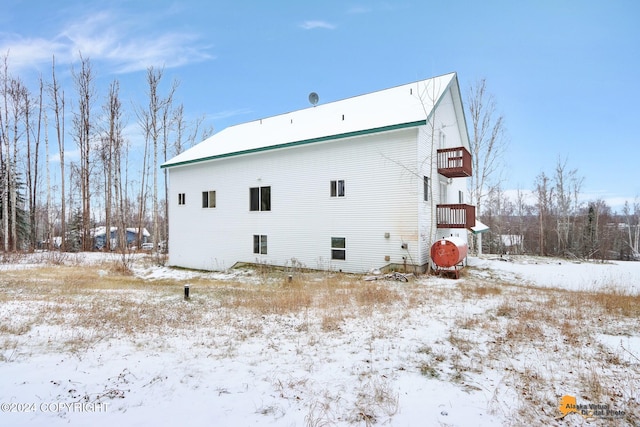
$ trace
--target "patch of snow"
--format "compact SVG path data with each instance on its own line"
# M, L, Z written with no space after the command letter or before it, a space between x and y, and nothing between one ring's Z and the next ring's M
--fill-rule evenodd
M195 296L190 303L181 301L179 288L174 296L151 288L131 295L128 291L104 290L132 303L148 300L167 304L167 310L185 325L144 335L94 336L92 331L37 323L27 332L2 339L0 354L0 403L10 410L0 413L0 425L41 426L184 425L303 425L498 426L513 422L511 407L524 397L510 390L514 369L530 370L550 386L549 400L532 402L555 416L555 407L548 405L564 393L575 393L563 372L554 371L552 367L574 363L576 372L588 359L590 349L580 349L581 360L564 360L566 354L536 352L523 355L513 349L513 356L488 361L471 355L490 354L483 332L458 326L456 322L491 312L497 302L481 298L464 301L430 300L428 291L453 291L477 278L497 277L516 284L583 290L618 288L630 293L639 293L640 263L591 264L513 256L510 260L469 257L469 278L458 280L421 276L414 280L427 297L409 312L400 306L390 311L372 311L369 316L346 317L337 331L317 329L322 314L312 311L255 318L240 313L225 312ZM134 262L133 274L146 280L174 280L178 283L199 278L259 285L263 279L251 270L231 270L227 272L197 272ZM3 327L14 328L24 318L51 307L44 301L13 301L12 291L0 287L5 299L0 299L0 318ZM640 352L640 336L635 332L625 335L598 334L596 338L623 362L637 365ZM204 319L226 318L228 326L209 326L206 321L193 325L179 304L191 304L192 309L206 311ZM117 258L117 254L80 254L72 260L94 266ZM81 344L76 352L56 351L56 343L76 338ZM450 339L453 332L472 347L467 356L453 347ZM43 264L35 258L18 263L0 265L4 271ZM457 357L466 358L468 365L458 381L452 381ZM391 280L374 282L403 292L406 284ZM94 403L93 410L75 410L61 404ZM638 390L638 379L628 378L630 390ZM26 411L17 412L17 404L35 404ZM433 362L441 355L443 363Z
M473 257L468 257L468 265L508 280L536 286L581 291L618 290L624 293L635 295L640 293L640 262L626 261L612 261L607 263L585 262L576 262L553 258L529 257L525 256L497 257L486 256L481 258Z

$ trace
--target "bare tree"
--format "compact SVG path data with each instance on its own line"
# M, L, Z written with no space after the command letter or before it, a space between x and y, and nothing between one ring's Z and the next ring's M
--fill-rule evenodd
M112 183L113 177L113 153L116 128L114 113L114 109L116 109L119 102L117 95L118 91L118 81L113 81L109 88L109 94L105 104L103 106L103 111L107 120L107 129L101 140L100 154L103 166L104 178L104 185L105 227L105 250L109 251L112 249L111 244L112 195L113 193Z
M27 153L27 165L26 169L27 181L29 212L29 234L30 248L34 249L36 245L38 227L36 214L38 207L38 181L41 127L43 108L43 81L40 77L39 93L36 107L38 111L35 125L30 118L30 113L32 109L31 100L28 92L26 90L24 94L25 115L24 120L27 139L26 143ZM34 142L32 147L32 136Z
M181 153L186 149L194 145L195 143L206 139L213 134L213 126L201 127L206 117L202 116L196 118L189 127L191 131L187 134L187 123L184 119L184 104L179 104L173 111L173 127L175 130L175 136L172 151L172 155L176 155Z
M48 117L45 109L43 113L44 128L45 150L46 174L46 196L45 219L45 235L46 249L51 250L51 241L52 237L51 228L51 188L50 165L49 147L48 130Z
M514 232L511 227L511 222L508 220L515 214L516 206L504 192L500 186L497 185L490 188L487 194L487 202L485 206L485 215L483 219L487 221L491 231L490 234L491 238L489 242L483 242L489 245L489 252L502 254L516 246L519 250L520 243L518 238L513 238L505 240L503 236L512 236Z
M623 208L623 213L625 217L627 232L627 244L631 250L634 259L640 258L640 203L636 200L633 205L633 211L628 201L625 201L625 204Z
M549 227L548 224L553 207L553 189L551 185L549 177L543 172L537 176L536 181L537 209L538 209L539 233L539 248L538 246L539 255L543 256L547 254L547 244L548 236L547 236Z
M2 81L2 87L1 89L4 108L0 108L0 177L2 181L2 189L0 201L2 205L2 228L3 248L6 253L9 249L9 237L10 233L9 226L9 219L10 187L9 183L11 170L10 166L9 119L8 115L9 107L9 86L8 63L8 54L3 57L3 62L2 73L0 77Z
M65 163L64 118L65 102L64 91L59 87L55 72L55 55L52 59L52 81L49 87L50 96L52 100L54 117L55 123L56 137L58 145L60 162L60 200L61 204L60 227L61 238L60 251L66 251L66 214L65 181Z
M557 210L556 217L556 229L558 245L558 253L565 256L569 250L575 250L571 237L575 234L575 221L579 204L578 196L582 187L583 178L578 177L577 169L567 170L567 160L558 159L554 176L556 205Z
M141 109L138 113L138 118L145 135L145 153L150 145L152 146L152 154L153 158L152 211L153 234L152 240L154 245L159 244L159 234L160 230L159 217L158 182L158 167L159 169L158 157L161 143L164 157L166 160L169 141L171 109L174 94L178 86L178 82L174 81L166 98L162 98L158 93L159 85L163 76L163 69L157 70L150 66L147 70L147 79L149 101L147 109ZM139 233L142 233L142 215L139 215ZM144 175L141 193L141 199L144 192Z
M176 80L174 80L169 93L162 103L161 114L162 146L163 162L168 161L168 153L170 146L170 135L175 123L173 119L174 113L172 110L173 102L173 98L179 84ZM158 221L159 211L156 212L154 224L154 247L158 247L159 241L168 239L168 185L167 172L166 168L163 172L164 201L163 206L164 213L161 228ZM158 173L159 164L155 163L154 167L155 173ZM162 230L162 234L160 236L160 230ZM157 209L158 202L155 204ZM159 255L159 251L156 253Z
M516 233L521 240L520 245L521 249L524 251L528 243L527 237L530 235L530 221L527 219L531 217L533 209L526 201L527 198L525 192L518 188L516 195L515 208L516 223L514 227Z
M101 140L102 144L100 153L104 171L105 222L106 234L105 248L109 250L114 249L111 244L111 227L115 223L117 227L117 247L123 252L126 248L126 222L123 215L124 209L122 195L122 170L121 165L122 151L124 146L122 132L122 106L119 96L119 82L114 79L109 88L108 98L102 107L107 125Z
M10 152L8 143L6 154L6 160L9 166L7 175L8 183L10 235L9 236L11 251L16 251L18 248L19 237L18 232L18 179L19 171L18 173L19 142L27 132L25 127L20 126L21 121L28 115L25 111L27 107L24 100L28 98L28 91L20 79L10 78L8 92L9 90L10 114L6 116L11 123L11 134L9 141L13 148Z
M473 174L470 179L470 194L472 202L476 207L478 215L482 215L482 202L490 186L497 184L499 179L498 174L500 170L502 157L507 147L505 123L504 117L496 112L496 103L494 97L486 91L486 78L477 81L468 91L467 104L470 114L472 129L470 144L472 159Z
M94 76L89 58L84 58L80 54L80 70L77 74L74 70L72 73L76 88L78 92L78 110L74 116L74 126L76 142L80 151L80 168L79 166L82 212L82 233L81 231L82 250L90 250L92 245L90 233L91 225L90 221L91 217L91 190L90 186L91 170L91 157L92 151L91 142L93 127L91 119L92 106L95 97L93 84Z

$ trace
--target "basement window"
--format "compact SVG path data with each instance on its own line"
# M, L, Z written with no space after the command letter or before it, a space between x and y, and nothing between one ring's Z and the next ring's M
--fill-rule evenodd
M271 211L271 205L270 186L266 187L254 187L250 188L250 211Z
M186 198L185 193L178 193L178 205L185 205L186 203Z
M216 191L205 191L203 192L202 193L202 207L205 208L215 208L216 206Z
M253 235L253 253L256 254L267 254L267 236L265 235Z
M331 197L344 197L345 195L345 181L343 180L334 180L330 181L330 193Z
M342 237L331 237L331 249L332 253L331 260L346 260L346 238Z
M424 201L429 201L429 196L431 188L430 186L431 186L429 177L424 176L423 179L423 183Z

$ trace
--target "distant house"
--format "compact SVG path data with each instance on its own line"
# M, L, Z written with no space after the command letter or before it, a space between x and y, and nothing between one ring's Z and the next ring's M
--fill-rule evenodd
M523 252L523 235L511 234L500 234L499 236L503 250L508 252L521 253Z
M475 225L475 207L466 204L467 178L472 174L468 135L457 76L453 73L229 127L163 164L169 174L169 265L220 271L241 263L261 263L284 266L294 263L310 268L363 272L376 268L395 267L425 269L429 262L430 246L438 238L453 235L467 240L467 230Z
M105 225L91 229L91 234L94 239L94 244L96 249L103 249L106 245L107 233ZM126 228L126 236L127 246L131 246L137 242L139 233L139 228ZM118 246L118 227L110 227L111 248L114 248ZM146 228L142 228L142 237L141 244L147 243L148 239L150 238L150 234Z

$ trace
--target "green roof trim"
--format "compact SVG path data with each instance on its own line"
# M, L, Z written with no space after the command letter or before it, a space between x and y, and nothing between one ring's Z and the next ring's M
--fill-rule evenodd
M211 156L179 162L161 165L161 168L168 168L213 160L230 157L267 151L309 144L353 137L402 129L426 125L427 120L416 121L392 125L332 135L285 143L227 153Z

